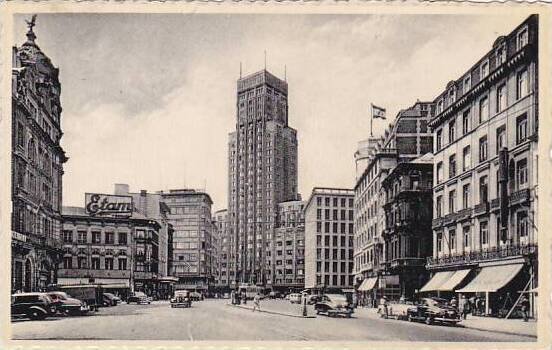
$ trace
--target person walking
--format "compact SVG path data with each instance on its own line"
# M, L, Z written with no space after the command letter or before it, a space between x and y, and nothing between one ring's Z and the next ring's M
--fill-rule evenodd
M524 295L520 303L521 307L521 311L523 316L523 320L524 322L528 322L528 317L529 313L530 305L529 299L525 296Z
M261 311L260 306L260 296L258 291L253 298L253 303L254 303L252 311L254 312L257 308L260 312Z

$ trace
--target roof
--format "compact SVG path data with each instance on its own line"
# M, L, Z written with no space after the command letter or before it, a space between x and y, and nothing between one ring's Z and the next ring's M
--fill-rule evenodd
M410 163L419 164L433 164L433 154L431 153L427 153L411 161Z

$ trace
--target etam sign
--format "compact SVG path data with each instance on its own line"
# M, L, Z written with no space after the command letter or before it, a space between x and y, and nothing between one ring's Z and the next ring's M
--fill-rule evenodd
M91 216L109 216L128 217L132 215L133 208L132 197L130 196L122 196L101 194L89 193L85 193L85 211Z

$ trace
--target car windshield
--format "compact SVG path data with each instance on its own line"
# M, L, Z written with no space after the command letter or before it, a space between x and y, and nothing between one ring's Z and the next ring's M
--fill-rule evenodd
M113 298L115 296L113 294L109 293L104 293L104 296L106 296L110 298Z
M55 292L57 293L52 293L48 295L53 299L67 300L68 296L66 293L62 292Z
M335 294L328 294L327 296L333 301L347 301L347 299L345 295Z
M135 295L137 297L145 297L146 295L142 292L136 292Z

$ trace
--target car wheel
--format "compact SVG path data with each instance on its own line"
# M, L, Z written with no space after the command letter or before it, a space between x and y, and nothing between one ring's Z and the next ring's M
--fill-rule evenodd
M42 312L35 310L34 310L29 314L29 318L30 318L33 320L42 320L46 318L46 314Z
M427 317L425 320L425 322L427 325L431 325L433 321L431 317Z

